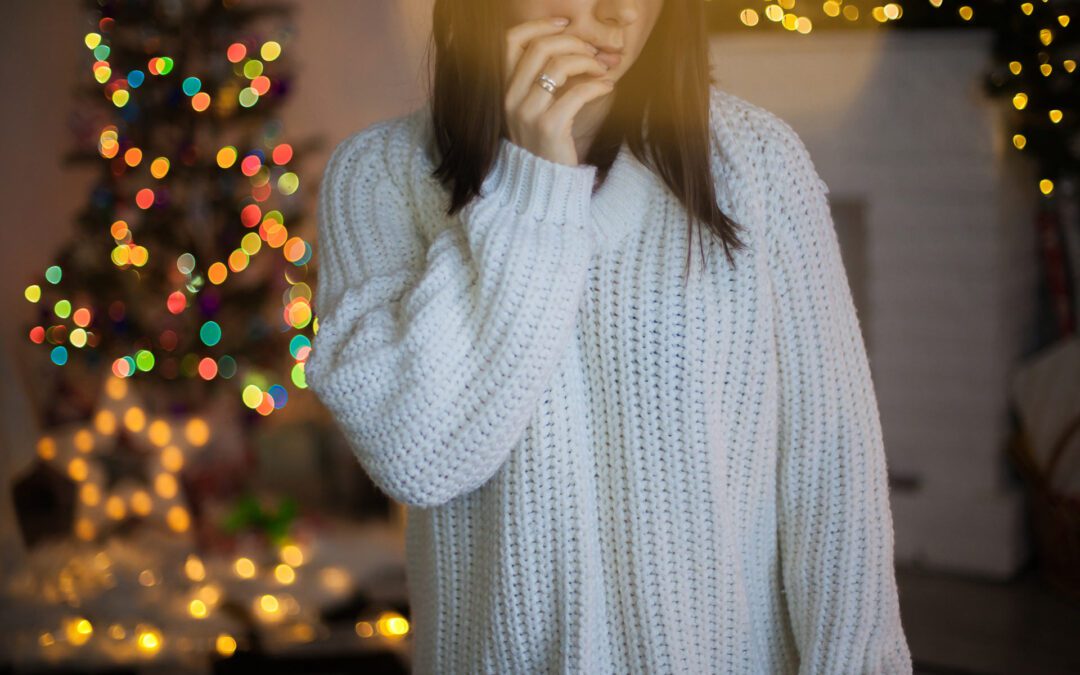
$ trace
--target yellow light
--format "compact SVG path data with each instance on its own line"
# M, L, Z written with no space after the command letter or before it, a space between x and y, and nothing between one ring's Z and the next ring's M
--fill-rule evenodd
M116 417L110 410L101 410L96 415L94 421L95 427L100 434L105 435L112 435L116 429Z
M198 556L192 554L187 557L185 564L185 572L189 579L196 582L201 581L205 578L205 566Z
M383 612L376 621L376 628L380 634L389 637L398 637L407 633L409 628L408 621L402 616L394 612Z
M1059 24L1063 27L1067 27L1070 22L1070 17L1067 15L1059 15L1058 20Z
M302 551L296 544L285 544L280 551L280 557L285 563L293 567L298 567L302 565L304 561L304 556Z
M94 448L94 438L92 433L86 429L81 429L76 432L73 438L73 443L77 451L84 453L88 453Z
M1023 92L1015 94L1012 100L1014 105L1016 109L1021 110L1025 108L1028 102L1028 96Z
M970 6L962 6L958 9L958 13L963 21L970 21L973 17L973 10Z
M408 621L403 617L393 617L387 620L387 628L391 635L395 635L399 636L407 633L409 626Z
M78 538L87 542L96 536L96 528L93 522L89 519L85 517L81 517L76 522L75 529L75 533Z
M1030 15L1033 10L1033 3L1025 2L1020 5L1022 12L1026 15Z
M76 457L71 460L68 465L68 474L75 481L80 482L86 479L88 475L88 466L85 460L79 457Z
M39 439L37 446L37 452L40 457L45 460L48 461L56 457L56 442L50 437L46 436Z
M1022 71L1022 64L1017 61L1010 61L1009 66L1010 72L1015 75L1019 75Z
M290 637L295 640L301 642L311 642L315 637L315 632L313 627L307 623L296 623L290 627Z
M1013 137L1013 143L1016 148L1022 150L1026 145L1026 137L1021 134L1015 134Z
M295 572L293 568L286 564L282 563L277 565L274 570L275 577L278 582L284 585L292 584L295 580Z
M265 612L272 614L278 612L280 608L280 605L277 597L271 594L263 594L259 599L259 607Z
M162 638L160 633L155 629L145 628L138 633L137 644L139 651L146 655L154 655L160 650L162 643Z
M236 640L228 634L222 633L217 636L215 643L215 648L219 655L228 657L235 653L237 646Z
M192 617L199 619L205 618L208 614L208 610L206 604L201 599L195 598L190 601L189 606L189 611Z
M106 388L106 393L108 397L114 400L118 400L124 397L127 392L127 384L125 380L120 378L112 377L107 381Z
M140 408L136 406L132 406L125 411L123 419L125 427L130 431L136 433L142 431L145 425L146 420L144 411Z
M183 467L183 455L180 449L175 446L168 446L161 452L161 461L163 468L171 472L177 472Z
M165 499L171 499L177 494L178 488L176 479L172 474L163 472L156 475L154 482L154 488L158 495Z
M185 435L189 443L195 447L200 447L206 444L210 437L210 430L208 424L201 418L196 417L189 420L185 427Z
M168 159L164 157L158 157L153 160L150 170L153 177L157 179L161 179L165 177L169 170L170 163Z
M320 570L319 577L322 584L327 590L337 594L342 594L346 592L351 585L351 579L348 573L342 568L333 566L329 566Z
M148 429L148 436L151 443L156 446L161 447L165 446L171 440L171 429L167 422L159 419L151 423Z
M87 482L82 485L79 492L81 501L89 506L96 506L100 500L100 491L97 485L93 483Z
M1071 73L1075 70L1076 66L1076 61L1071 59L1067 59L1063 61L1063 65L1067 72Z
M1059 123L1062 119L1063 115L1062 111L1057 109L1049 110L1049 117L1053 124Z
M107 516L114 520L121 520L126 514L126 508L123 499L117 495L112 495L106 500L105 509Z
M190 525L190 517L185 508L174 504L167 512L166 517L166 522L171 529L176 532L186 532Z
M197 590L197 596L205 603L209 606L215 606L220 600L221 592L218 586L214 584L206 584Z
M87 642L93 633L93 628L90 621L82 617L76 617L67 622L66 627L66 635L69 642L77 646L81 646Z
M760 20L758 13L752 9L743 9L740 13L740 19L743 24L747 26L754 26L758 24Z
M1046 77L1050 76L1052 73L1052 65L1048 63L1043 63L1045 64L1040 65L1040 71L1043 76Z
M1039 183L1039 188L1043 195L1048 195L1053 192L1054 186L1053 182L1048 179L1042 179Z
M145 516L149 514L152 509L152 498L146 490L138 489L131 494L130 504L132 511L141 516Z
M1039 34L1041 42L1045 45L1049 45L1053 40L1053 34L1051 30L1045 28L1040 30Z
M242 578L246 578L249 579L254 577L256 572L255 565L251 559L244 557L239 557L234 563L234 567L236 574Z
M374 630L370 622L366 621L358 621L355 625L355 631L359 637L364 638L372 637L374 634Z

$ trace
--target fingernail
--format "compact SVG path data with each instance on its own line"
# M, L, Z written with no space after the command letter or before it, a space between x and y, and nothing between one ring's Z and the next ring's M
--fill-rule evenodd
M569 19L564 17L553 18L552 23L557 26L565 26L569 24Z

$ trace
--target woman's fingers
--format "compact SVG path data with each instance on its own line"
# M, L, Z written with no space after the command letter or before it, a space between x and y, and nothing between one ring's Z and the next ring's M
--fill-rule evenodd
M596 49L582 38L560 32L562 27L546 20L524 22L507 30L507 72L504 91L506 122L510 141L550 161L577 166L579 159L571 131L574 119L586 103L611 92L614 88L614 82L605 78L608 68L595 59ZM537 80L542 72L551 78L557 88L554 94L539 86Z
M607 73L608 68L593 57L579 54L557 55L536 72L536 76L531 78L524 85L524 92L511 94L515 96L522 96L518 107L526 115L538 115L549 107L556 96L562 96L565 86L576 75L586 74L601 78ZM541 72L547 74L555 83L558 88L555 94L548 92L535 82Z
M566 24L559 24L555 22L556 17L552 17L524 22L511 27L505 32L506 54L505 60L506 70L504 77L504 84L509 82L525 49L531 41L541 36L557 34L566 28Z
M517 102L524 98L530 86L536 86L535 81L543 71L548 73L549 62L557 56L571 54L586 56L595 61L596 50L587 42L575 36L560 34L541 36L530 41L517 61L511 74L507 88L507 96L511 102Z

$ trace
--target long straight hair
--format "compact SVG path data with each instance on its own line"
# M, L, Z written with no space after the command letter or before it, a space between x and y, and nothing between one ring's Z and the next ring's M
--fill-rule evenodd
M724 214L718 205L710 163L709 87L714 81L710 72L703 4L700 0L665 0L657 22L636 62L616 84L613 104L584 161L605 176L624 140L635 157L660 177L685 208L688 228L687 275L695 230L700 248L702 223L723 245L726 257L734 267L733 251L745 248L737 233L743 227ZM433 26L426 59L434 137L440 157L433 174L452 195L447 214L452 216L480 194L480 189L495 161L501 137L508 137L505 119L503 83L506 16L504 0L435 0ZM430 62L432 45L436 52L434 69Z

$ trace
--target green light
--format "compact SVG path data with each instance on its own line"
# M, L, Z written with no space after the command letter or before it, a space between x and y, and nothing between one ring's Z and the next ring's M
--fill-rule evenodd
M135 364L139 370L146 372L150 371L155 366L155 356L149 351L144 349L137 352L135 356Z
M214 346L220 341L222 334L221 328L217 322L211 320L204 323L200 329L200 338L205 345L210 346Z

